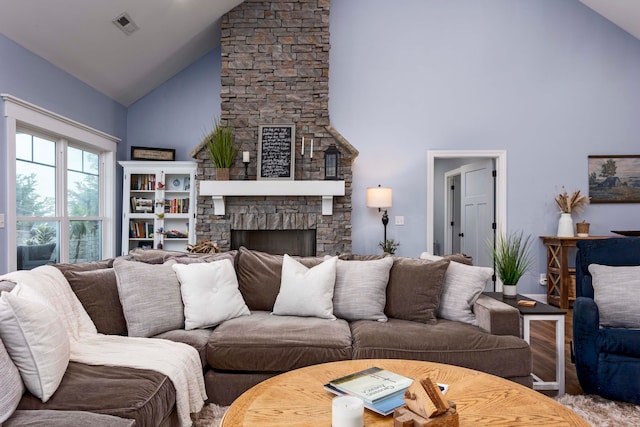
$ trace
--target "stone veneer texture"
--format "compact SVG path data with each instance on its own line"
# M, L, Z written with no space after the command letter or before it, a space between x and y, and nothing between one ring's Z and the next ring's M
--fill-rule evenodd
M250 151L249 179L256 179L258 126L262 124L296 124L295 180L324 180L324 150L334 143L340 152L339 178L345 181L345 197L334 197L333 215L322 216L320 197L226 197L226 215L214 216L212 198L199 196L198 201L197 240L213 240L223 249L230 248L230 229L260 230L315 229L317 242L316 251L320 255L351 251L351 211L352 177L351 164L358 152L330 127L328 106L329 78L329 0L269 1L247 0L222 17L221 30L222 67L221 74L221 122L232 126L240 154L230 173L232 179L244 179L244 166L241 161L241 151ZM207 150L201 150L196 156L198 163L198 179L215 180L215 169L209 160ZM305 157L301 156L301 139L304 135L306 143ZM311 138L314 142L313 159L309 154Z

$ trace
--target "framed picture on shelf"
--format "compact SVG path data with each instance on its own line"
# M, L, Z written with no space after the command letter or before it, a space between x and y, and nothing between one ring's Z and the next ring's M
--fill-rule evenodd
M591 203L640 203L640 155L589 155L588 160L589 196Z
M131 160L141 160L164 161L175 161L175 149L159 148L133 146L131 146Z
M183 189L183 183L182 179L178 177L173 177L175 178L171 178L167 179L167 189L169 190L178 191L182 191Z
M191 190L190 189L190 177L185 177L183 181L183 186L182 190L187 191Z

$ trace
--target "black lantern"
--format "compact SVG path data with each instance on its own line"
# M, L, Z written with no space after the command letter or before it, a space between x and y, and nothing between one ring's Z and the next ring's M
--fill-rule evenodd
M336 144L332 144L324 151L325 167L325 180L338 180L338 173L340 157L340 154L335 145Z

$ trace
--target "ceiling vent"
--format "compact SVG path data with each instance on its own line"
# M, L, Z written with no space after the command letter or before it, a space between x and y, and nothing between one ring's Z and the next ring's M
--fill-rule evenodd
M125 12L121 14L111 21L126 34L129 35L133 33L139 29L139 28L133 21L129 14Z

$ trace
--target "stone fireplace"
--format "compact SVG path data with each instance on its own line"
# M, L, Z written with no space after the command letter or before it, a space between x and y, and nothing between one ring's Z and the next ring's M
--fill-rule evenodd
M198 162L199 191L196 230L197 241L211 240L224 250L231 249L232 231L313 230L315 237L315 254L320 255L351 251L351 225L352 163L359 152L330 125L328 106L329 50L329 0L267 1L247 0L222 17L221 30L222 67L221 72L221 122L233 128L236 145L240 151L235 166L230 170L231 181L244 180L244 166L241 161L241 151L250 151L249 180L256 180L258 127L265 124L295 124L295 181L314 183L324 180L324 151L333 143L340 153L339 176L344 192L332 194L330 198L324 195L286 194L278 190L281 181L257 181L276 190L265 195L225 193L214 196L202 195L202 183L215 181L216 172L202 143L190 153ZM314 141L313 157L307 142L304 158L301 151L301 138ZM331 214L327 214L329 202Z

